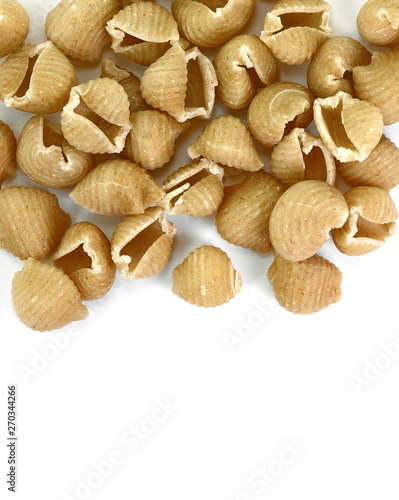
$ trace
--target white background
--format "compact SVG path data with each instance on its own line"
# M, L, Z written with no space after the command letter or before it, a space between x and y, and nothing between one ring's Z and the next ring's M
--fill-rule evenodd
M126 281L118 278L112 291L101 300L88 304L90 318L53 334L33 332L22 325L13 312L10 289L13 275L24 263L1 249L0 254L1 381L0 428L1 498L10 495L6 489L6 385L18 384L19 464L18 498L48 500L75 498L116 499L233 500L329 499L399 500L398 474L399 458L399 364L393 348L399 347L398 302L399 264L399 237L394 237L378 251L360 258L343 256L329 241L320 253L343 270L343 300L312 316L297 316L285 311L274 301L271 287L265 275L272 258L233 246L220 238L211 218L200 219L178 216L169 218L179 227L171 261L161 274L148 280ZM171 293L171 271L191 251L202 244L214 244L227 252L243 279L244 289L232 302L216 309L203 309L189 305ZM331 0L333 35L349 35L359 39L355 19L363 0ZM45 40L43 24L47 11L56 4L56 0L21 0L30 14L32 25L28 40L37 43ZM66 192L58 192L61 206L72 214L73 221L89 220L100 225L110 237L118 219L95 216L71 202ZM205 125L199 119L177 143L179 152L169 166L155 175L161 182L170 171L189 162L186 149ZM5 108L0 102L0 119L9 124L17 136L30 115ZM248 31L259 35L266 13L275 2L258 0ZM281 79L304 83L305 66L291 68L281 65ZM78 65L79 84L100 74L99 65ZM385 134L399 145L399 125L386 127ZM140 74L142 70L120 56L114 60ZM35 185L22 175L4 184ZM172 404L169 414L159 409L160 401ZM391 193L399 206L399 192L397 187ZM133 427L139 428L138 438L132 438ZM103 476L96 472L97 464L102 464ZM231 349L225 339L238 341ZM220 106L215 114L228 112ZM259 476L265 469L267 480ZM391 355L384 354L390 344Z

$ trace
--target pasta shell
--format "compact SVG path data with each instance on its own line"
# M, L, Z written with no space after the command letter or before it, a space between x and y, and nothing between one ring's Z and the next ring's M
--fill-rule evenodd
M71 225L71 217L59 207L57 196L34 188L22 186L11 186L0 191L0 247L11 253L22 260L32 257L38 260L45 258L56 248L66 230Z
M166 194L159 204L168 214L173 215L183 214L195 217L204 217L210 215L217 210L222 201L224 189L223 184L224 169L212 161L203 159L195 163L183 166L171 174L163 183L163 188Z
M94 156L78 151L65 140L59 127L39 115L31 118L25 125L20 135L17 150L17 159L20 169L33 181L45 187L62 189L74 187L94 166Z
M64 108L61 114L61 127L66 140L77 149L87 153L119 153L124 147L126 137L131 129L128 97L123 87L113 79L105 78L98 78L72 88L68 103Z
M24 44L13 54L8 57L0 66L0 98L6 106L30 113L39 114L48 114L60 111L67 102L70 90L77 82L75 69L66 56L49 41L36 45Z
M277 61L266 45L256 36L250 34L243 34L232 39L223 46L216 55L213 62L216 72L218 83L216 88L216 92L223 104L233 109L241 109L246 108L255 96L259 88L269 85L277 81L278 77L278 66Z
M17 145L15 137L12 130L8 125L1 121L0 122L0 190L4 181L12 177L16 174L17 168L16 153L16 149Z
M288 133L295 127L301 127L306 128L311 122L313 118L313 107L314 97L308 89L299 84L290 82L277 82L261 90L252 101L248 109L247 120L251 133L258 142L266 147L273 147L281 140L284 134Z
M112 257L116 265L122 276L126 279L132 279L147 278L158 274L167 264L171 256L174 235L176 234L176 227L170 222L166 220L161 208L157 207L150 207L142 215L132 215L125 218L118 224L112 238Z
M19 319L26 326L34 330L43 332L61 328L75 321L82 320L88 316L88 309L82 304L82 300L78 290L71 279L59 269L39 262L31 257L24 265L23 269L15 274L12 284L12 297L14 308Z
M47 15L45 27L47 38L51 40L66 56L72 59L94 63L100 59L103 47L109 42L109 36L106 30L106 23L122 8L122 4L121 0L104 0L93 2L89 2L86 0L61 0Z
M269 232L269 222L271 213L277 201L284 192L283 185L270 174L260 169L260 171L247 174L245 181L225 187L225 194L222 204L217 213L215 221L217 230L222 237L230 243L265 254L270 250L271 246Z
M219 248L212 246L203 246L197 248L187 256L185 260L173 270L172 276L173 280L173 293L184 300L194 305L204 307L214 307L222 305L230 300L240 292L242 287L242 280L240 275L233 267L231 261L225 252Z
M80 222L71 226L66 232L58 248L52 257L53 264L70 277L78 289L83 300L94 300L103 297L111 288L115 278L116 273L116 269L111 257L111 248L110 243L106 235L96 226L89 222Z
M257 151L253 140L245 124L239 118L228 115L222 115L212 120L205 128L201 134L194 143L189 146L188 153L191 159L196 159L203 157L213 161L217 163L248 171L255 171L263 168L263 162Z
M217 84L217 78L212 62L195 47L186 51L178 44L172 47L161 57L150 66L144 73L141 80L141 91L146 102L154 107L167 112L178 121L182 122L195 117L206 119L210 118L214 107L215 99L215 88Z
M358 14L357 21L357 25L360 35L368 42L378 46L385 46L395 48L399 48L399 6L397 0L368 0L361 8Z
M223 44L239 33L248 21L254 9L255 4L255 0L201 0L197 1L189 0L174 0L172 4L172 12L177 22L183 37L200 47L212 47Z
M362 255L380 248L384 242L396 233L396 224L394 221L399 217L394 203L389 194L385 191L376 187L359 186L351 189L344 194L349 210L349 217L345 223L341 228L332 230L332 237L337 248L343 253L350 255Z
M334 96L323 99L319 98L314 101L314 118L317 129L325 145L335 158L341 162L356 161L363 161L377 145L382 135L383 122L381 113L377 107L368 102L353 98L345 92L339 92Z
M331 32L329 24L329 19L332 6L322 0L279 0L267 14L264 25L264 29L261 34L261 39L270 49L277 59L287 64L294 65L298 65L307 61L315 54L318 49L328 38Z
M30 24L29 17L24 7L20 3L15 0L0 0L0 58L4 57L15 51L24 41L28 33Z
M147 207L160 201L164 195L163 190L147 172L136 164L126 160L118 159L104 162L93 170L82 180L78 184L70 194L71 198L78 204L92 212L104 215L122 215L143 213Z
M288 261L276 253L273 262L269 268L267 275L273 287L276 298L280 305L290 312L298 314L312 314L340 300L342 296L341 288L342 274L336 266L327 260L318 255L315 255L305 260L298 262Z
M271 172L283 183L289 185L306 180L319 180L324 181L331 185L335 185L336 173L335 159L318 136L317 137L307 132L302 128L295 128L276 145L271 152L270 161Z
M269 227L271 243L274 249L284 258L291 261L305 260L315 254L329 238L329 231L334 228L343 226L348 216L348 208L345 199L338 189L322 181L316 180L307 180L293 185L279 198L271 214Z
M353 87L352 72L355 67L368 65L371 61L371 53L362 45L357 41L349 37L341 36L337 36L329 39L320 47L310 63L307 74L307 80L310 90L317 96L323 98L335 95L339 91L343 91L353 96L355 92Z
M179 40L179 33L177 24L172 15L166 8L158 4L145 1L138 1L126 7L115 15L107 24L107 30L111 37L112 41L112 49L117 53L121 53L137 64L144 65L152 64L170 48L171 44Z

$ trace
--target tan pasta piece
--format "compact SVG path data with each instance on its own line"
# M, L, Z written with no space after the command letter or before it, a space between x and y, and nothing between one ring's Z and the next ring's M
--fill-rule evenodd
M127 136L131 128L128 96L122 86L115 80L108 78L98 78L72 88L68 103L64 108L61 114L61 127L66 140L77 149L89 153L118 153L122 151Z
M166 8L158 4L145 1L138 1L126 7L115 15L107 24L106 28L112 39L112 49L117 53L121 53L137 64L142 65L148 65L153 63L169 49L172 43L176 43L179 39L179 33L177 24L172 15Z
M23 269L15 273L12 285L12 298L15 311L21 322L26 326L34 330L43 332L61 328L72 322L85 319L88 314L88 310L82 303L82 299L78 290L71 279L59 269L39 262L31 257L24 265Z
M94 156L75 149L64 138L60 128L40 115L33 117L27 122L22 130L18 141L17 154L18 165L25 174L36 183L49 188L64 189L74 187L95 165Z
M148 206L158 203L164 196L163 190L147 172L136 164L128 160L117 159L104 162L93 170L82 180L78 184L70 194L71 198L78 204L92 212L104 215L122 215L143 213Z
M340 91L334 96L323 99L319 98L314 101L314 118L317 129L325 145L335 158L341 162L356 161L363 161L377 145L382 135L383 121L381 113L377 107L368 102L352 98L349 94Z
M70 91L77 81L75 69L68 59L50 40L37 45L24 44L13 54L8 57L0 66L0 98L6 106L30 113L39 114L48 114L58 112L67 103Z
M111 40L106 30L106 24L122 7L122 0L98 0L94 2L83 0L61 0L47 15L45 27L47 37L68 57L72 59L94 63L99 60L104 46Z
M0 190L4 181L12 177L16 174L17 169L16 152L17 143L14 135L12 130L8 125L1 121L0 122Z
M142 94L147 103L154 107L167 112L178 121L182 122L195 117L206 119L210 118L214 107L215 99L215 88L217 84L216 72L210 60L195 47L186 51L178 44L172 47L161 57L145 70L141 80L141 88Z
M349 210L349 216L346 222L341 228L332 230L332 237L337 248L343 253L349 255L362 255L378 249L395 233L397 228L395 220L399 215L392 199L386 191L376 187L361 186L352 188L344 194Z
M219 248L212 246L203 246L197 248L188 255L181 264L174 269L172 274L173 282L173 286L172 290L177 296L194 305L205 307L214 307L222 305L232 299L241 291L242 285L242 280L240 275L233 267L231 261L225 252Z
M272 8L266 16L264 27L260 38L270 49L277 59L287 64L294 65L299 65L309 60L316 52L321 45L326 42L332 30L329 25L329 19L332 8L330 4L322 0L279 0Z
M0 0L0 58L4 57L14 52L24 41L28 33L30 24L29 17L24 7L17 0Z
M340 300L342 296L341 288L342 274L336 266L327 260L318 255L315 255L305 260L298 262L288 261L276 253L273 262L268 270L267 275L273 287L276 298L280 305L290 312L298 314L312 314Z
M337 36L329 39L320 47L310 63L307 74L307 80L309 88L317 97L323 98L335 95L339 91L343 91L353 96L355 95L352 78L352 72L355 67L368 65L371 61L371 53L362 45L357 41L349 37L341 36Z
M174 0L172 4L172 11L183 37L200 47L212 47L223 44L238 34L247 23L254 9L255 4L255 0Z
M157 207L150 207L143 214L137 215L132 215L125 218L118 224L114 232L111 243L112 247L112 258L121 274L126 279L135 279L152 277L162 271L167 264L171 255L174 235L176 234L176 228L174 224L166 220L161 208Z
M45 258L55 249L71 222L70 216L59 207L58 200L56 196L47 192L33 188L22 186L11 186L0 191L0 247L11 253L22 260L32 257L38 260Z
M343 226L348 216L348 208L344 197L339 190L322 181L316 180L307 180L293 185L279 198L271 214L269 228L271 242L274 249L284 258L291 261L305 260L315 254L329 238L329 231L334 228Z
M224 172L223 168L211 160L205 159L201 159L200 161L186 165L173 172L163 183L163 188L166 194L164 198L158 204L164 208L167 214L174 215L183 214L198 217L203 217L208 216L217 210L222 201L224 192L223 179Z
M202 157L206 158L220 164L248 171L255 171L263 168L263 162L257 151L251 135L246 126L239 118L228 115L223 115L214 119L208 123L203 131L193 144L188 147L188 153L191 159L198 159Z
M227 106L233 109L242 109L248 106L256 94L259 88L269 85L277 81L279 72L277 61L266 45L256 36L251 34L243 34L232 39L224 45L223 45L214 58L213 63L215 68L218 81L218 85L216 91L221 101Z
M270 174L262 170L256 172L248 173L244 181L225 187L225 195L217 213L215 221L217 230L222 237L230 243L265 254L270 251L271 245L269 231L269 222L272 211L277 201L284 192L282 184Z
M311 92L306 88L299 84L291 82L277 82L261 90L252 101L248 109L247 118L248 126L251 133L258 142L266 147L273 147L281 140L284 135L290 132L292 128L299 127L306 128L311 122L313 118L313 106L314 98Z
M295 128L287 135L273 148L270 158L270 165L272 174L287 186L305 180L319 180L324 181L331 185L335 185L336 173L336 167L334 158L328 150L320 138L307 132L302 128Z
M370 43L379 46L385 46L393 48L399 48L399 5L397 0L368 0L361 8L358 14L357 21L357 25L359 32L364 39Z
M115 278L116 272L116 268L111 257L111 247L108 239L101 229L89 222L80 222L71 226L66 232L58 248L51 258L55 266L63 270L65 274L69 276L75 284L79 291L83 300L95 300L104 296L111 288Z

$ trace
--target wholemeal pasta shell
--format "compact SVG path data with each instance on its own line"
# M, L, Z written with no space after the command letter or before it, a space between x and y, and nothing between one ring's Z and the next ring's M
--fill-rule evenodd
M29 17L24 7L20 3L15 0L0 0L0 58L4 57L15 51L24 41L28 33L30 24Z
M368 42L378 46L385 46L393 48L399 48L399 5L397 0L367 0L359 11L357 19L357 26L360 34Z
M17 143L14 135L12 130L8 125L1 121L0 122L0 190L4 181L12 177L16 174L17 167L16 154Z

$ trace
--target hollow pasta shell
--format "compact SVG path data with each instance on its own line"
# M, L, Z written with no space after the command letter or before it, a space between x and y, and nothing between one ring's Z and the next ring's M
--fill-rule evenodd
M210 215L217 210L222 201L224 192L223 181L224 169L212 161L206 159L202 159L196 163L185 165L174 172L163 182L163 188L166 194L164 198L158 204L164 208L167 214L174 215L183 214L195 217L204 217Z
M172 12L177 22L183 37L199 47L212 47L223 44L238 34L248 21L254 9L255 4L255 0L209 0L205 1L181 0L174 0L172 4Z
M162 271L169 261L172 249L174 235L176 234L176 228L174 224L166 220L161 208L157 207L150 207L143 214L137 215L132 215L125 218L118 224L114 232L111 243L112 247L112 258L122 276L126 279L136 279L152 277Z
M242 287L242 280L240 275L233 267L231 261L225 252L219 248L212 246L203 246L197 248L186 257L183 262L174 269L172 274L173 282L172 292L184 300L194 305L204 307L214 307L222 305L230 300L240 292Z
M261 90L252 101L248 109L247 118L248 126L251 133L258 142L266 147L273 147L281 140L284 135L288 133L295 127L301 127L306 128L311 122L313 118L313 106L314 98L311 92L306 88L299 84L291 82L277 82Z
M60 111L67 102L70 90L77 82L75 69L68 59L50 40L37 45L24 44L13 54L8 57L0 66L0 98L6 106L30 113L39 114L48 114Z
M265 254L270 250L271 246L269 232L269 222L271 213L277 201L284 192L282 184L270 174L262 170L256 172L248 173L244 181L225 187L225 195L217 213L215 221L217 230L222 237L230 243Z
M363 161L377 145L382 135L383 121L381 113L377 107L368 102L353 98L345 92L339 92L334 96L323 99L319 98L314 101L314 118L317 129L324 143L333 156L341 162L356 161Z
M318 255L315 255L305 260L298 262L288 261L276 253L273 262L268 270L267 275L273 287L276 298L280 305L290 312L297 314L312 314L340 300L342 296L341 288L342 274L340 270L332 263Z
M122 8L122 4L121 0L104 0L92 2L85 0L61 0L48 14L46 19L45 28L47 37L68 57L72 59L94 63L99 60L104 46L110 41L109 36L106 30L106 23Z
M124 148L126 137L131 129L128 97L123 87L115 80L108 78L98 78L72 88L68 103L64 108L61 114L61 127L66 140L77 149L87 153L119 153Z
M89 222L84 222L75 223L66 231L60 244L52 257L52 261L55 266L63 271L74 283L78 289L83 300L95 300L104 296L111 288L115 278L116 273L116 269L111 257L111 247L108 239L101 229Z
M189 146L188 153L191 159L196 159L203 157L220 164L248 171L256 171L263 167L263 162L258 153L251 135L246 126L239 118L228 115L223 115L214 119L208 124L194 143Z
M12 177L16 174L17 169L16 152L17 143L14 135L12 130L8 125L1 121L0 122L0 190L4 181Z
M269 48L277 59L287 64L294 65L299 65L309 60L316 52L321 45L326 42L331 32L329 24L329 19L332 8L330 4L321 0L279 0L273 7L266 16L263 30L260 38Z
M22 186L11 186L0 191L0 247L11 253L22 260L32 257L38 260L45 258L56 248L66 230L71 225L71 217L59 207L57 196L53 194L33 188Z
M399 48L399 6L397 0L369 0L363 5L359 11L357 19L357 25L360 35L368 42L378 46L385 46L395 48Z
M34 330L43 332L61 328L75 321L82 320L88 316L88 310L82 303L82 299L78 290L71 279L59 269L39 262L33 258L29 258L21 271L15 273L12 284L12 298L15 311L21 322L26 326Z
M394 222L398 217L398 213L391 197L386 191L376 187L361 186L352 188L344 194L349 210L349 217L345 223L341 228L332 230L332 237L337 248L343 253L349 255L362 255L380 248L384 242L396 233L396 222Z
M28 33L30 24L29 17L24 7L20 3L15 0L0 0L0 58L4 57L15 51L24 41Z
M271 214L269 227L271 243L274 249L284 258L291 261L305 260L315 254L329 238L329 231L334 228L343 226L348 216L348 208L344 197L339 190L322 181L316 180L307 180L293 185L279 198Z
M195 47L186 51L178 44L172 47L161 57L145 70L141 80L141 88L142 94L147 103L154 107L167 112L178 121L182 122L195 117L206 119L210 118L214 107L215 99L215 88L217 84L216 72L210 60Z
M70 194L71 198L78 204L92 212L104 215L122 215L143 213L151 205L157 203L163 198L164 194L163 190L147 172L136 164L127 160L118 159L104 162L93 170L83 179L77 185Z

